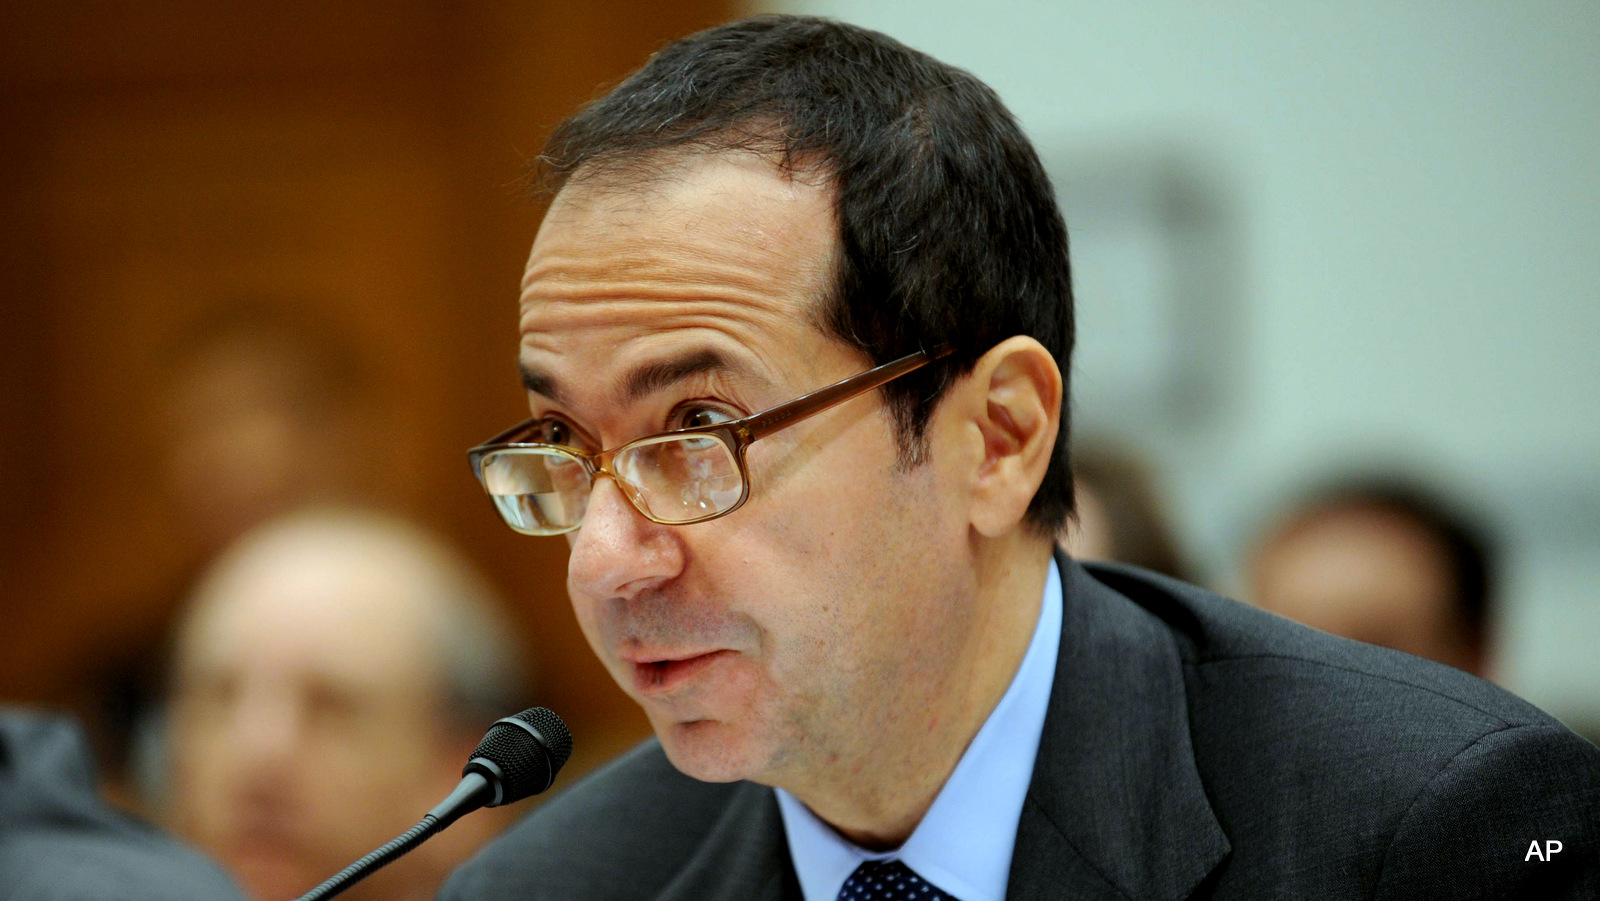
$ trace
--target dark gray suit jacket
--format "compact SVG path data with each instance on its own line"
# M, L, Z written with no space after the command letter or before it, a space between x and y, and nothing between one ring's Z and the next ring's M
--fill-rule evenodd
M1354 898L1600 899L1600 751L1524 701L1473 676L1402 654L1330 637L1197 589L1132 568L1058 560L1063 573L1064 617L1058 665L1043 737L1016 839L1008 899ZM752 783L705 784L680 775L652 741L571 789L510 830L449 879L440 901L515 899L563 901L775 901L800 898L772 790ZM1563 843L1552 863L1527 858L1531 841Z
M96 796L89 753L76 728L63 719L0 709L0 901L242 901L242 896L218 867L158 834L154 829L110 810Z

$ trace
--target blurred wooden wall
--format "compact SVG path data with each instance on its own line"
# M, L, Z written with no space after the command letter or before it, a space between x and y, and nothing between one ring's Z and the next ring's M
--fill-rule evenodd
M517 537L499 524L466 470L464 448L519 418L526 408L514 373L516 286L541 210L510 187L551 126L668 40L733 16L732 2L368 2L248 4L177 2L10 2L0 10L0 529L0 700L87 706L106 668L158 645L179 600L170 589L194 563L156 489L158 357L189 320L224 296L257 292L308 299L357 342L391 411L386 501L447 535L486 568L512 602L541 675L539 699L568 717L589 764L647 733L645 721L594 660L574 622L564 593L565 543Z

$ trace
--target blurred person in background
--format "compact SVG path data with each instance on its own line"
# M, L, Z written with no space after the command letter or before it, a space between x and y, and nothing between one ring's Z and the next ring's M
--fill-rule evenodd
M252 295L220 298L214 307L187 323L167 345L162 363L165 378L155 412L164 423L157 453L159 475L177 541L186 548L189 562L148 606L175 612L203 567L240 535L266 520L305 505L370 498L371 440L375 427L367 372L351 338L335 325L286 299ZM129 768L136 724L157 700L167 631L132 636L123 654L102 664L98 695L87 722L105 773L105 789L114 802L143 813Z
M1076 559L1117 561L1134 565L1180 579L1190 579L1166 513L1167 508L1152 468L1130 449L1099 439L1074 444L1072 456L1075 514L1058 536L1059 545Z
M375 514L318 508L271 522L241 539L204 576L182 621L173 662L165 748L169 775L164 806L175 829L219 859L256 901L294 898L406 829L456 786L462 765L490 722L520 708L525 687L511 633L487 584L458 554L413 526ZM505 822L492 812L469 818L358 886L347 896L391 901L432 898L443 876Z
M1263 608L1329 633L1422 656L1486 678L1490 672L1490 631L1495 553L1490 537L1472 519L1419 485L1397 478L1348 479L1312 493L1265 529L1248 553L1245 581L1250 599Z
M351 341L336 325L285 302L241 297L219 305L184 329L170 350L163 414L167 423L161 457L165 485L179 525L207 561L242 533L274 516L308 503L341 501L365 496L368 455L362 451L373 430L368 374Z
M69 719L16 709L0 708L0 898L4 901L226 901L240 897L225 875L212 863L160 835L154 829L104 805L96 792L93 762L81 733Z

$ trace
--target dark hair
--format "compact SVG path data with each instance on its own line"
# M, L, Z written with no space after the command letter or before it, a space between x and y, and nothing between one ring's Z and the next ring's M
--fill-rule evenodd
M1290 514L1290 521L1303 521L1326 511L1356 509L1379 510L1412 523L1436 543L1452 582L1451 600L1464 634L1472 648L1483 648L1487 643L1494 584L1494 547L1487 530L1455 505L1412 480L1396 476L1364 476L1326 483Z
M661 164L660 151L754 152L770 156L784 172L815 172L832 183L840 231L836 283L818 311L818 326L879 364L913 352L948 345L954 352L945 361L883 388L899 427L902 460L913 465L925 451L923 429L947 386L995 344L1014 335L1032 336L1051 352L1067 380L1074 335L1067 232L1047 176L1035 151L996 94L976 78L873 31L813 17L760 16L700 32L666 46L632 76L557 128L535 165L533 182L545 191L558 192L572 177L645 178ZM1068 454L1069 404L1065 393L1052 461L1028 510L1027 521L1041 534L1054 535L1073 506Z

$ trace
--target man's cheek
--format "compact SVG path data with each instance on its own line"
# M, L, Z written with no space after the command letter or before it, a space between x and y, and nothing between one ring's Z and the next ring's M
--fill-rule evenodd
M569 584L569 595L574 613L581 630L592 650L609 669L615 670L618 663L610 652L606 645L600 604L576 591L572 590Z
M762 700L771 695L772 682L763 669L760 661L745 654L733 654L716 661L703 681L695 687L689 698L706 706L706 716L719 719L732 719L745 717L762 706Z

